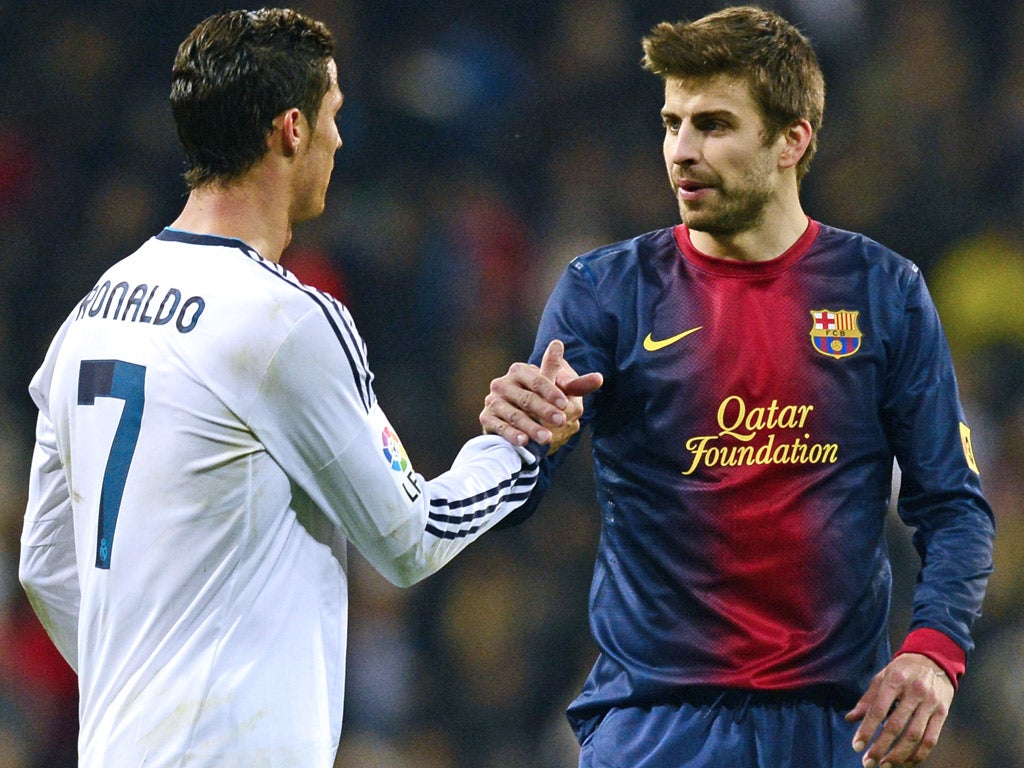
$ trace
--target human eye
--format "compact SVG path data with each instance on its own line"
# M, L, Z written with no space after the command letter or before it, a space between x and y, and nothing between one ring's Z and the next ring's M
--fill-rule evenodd
M668 133L675 134L680 130L681 124L681 120L676 116L668 114L662 114L662 123L663 127Z
M721 116L715 115L703 115L694 118L694 124L697 129L705 133L722 133L726 131L730 128L730 124L726 119Z

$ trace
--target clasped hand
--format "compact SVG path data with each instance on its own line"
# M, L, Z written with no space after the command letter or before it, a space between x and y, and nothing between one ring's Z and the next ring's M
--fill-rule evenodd
M505 375L493 380L479 417L484 433L500 435L513 444L524 445L530 440L549 446L549 453L556 451L578 431L583 410L583 396L597 390L603 383L603 376L597 372L580 375L564 360L564 344L556 339L547 346L540 367L524 363L514 363Z

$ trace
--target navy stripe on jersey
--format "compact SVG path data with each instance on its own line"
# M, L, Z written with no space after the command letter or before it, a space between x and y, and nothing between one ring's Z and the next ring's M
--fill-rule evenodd
M327 320L345 353L364 408L369 412L375 401L375 394L372 388L373 376L368 366L366 345L355 329L354 321L347 309L331 295L299 281L293 274L280 264L267 260L243 241L233 238L201 234L166 228L157 235L158 240L181 242L189 244L237 248L242 251L255 263L304 293L316 302Z
M449 539L462 538L477 532L483 525L481 518L485 518L495 511L500 504L507 502L525 501L531 495L539 466L535 465L521 470L491 489L467 498L450 500L437 498L430 500L431 509L428 515L429 521L425 530L438 538ZM449 514L457 510L466 510L455 514Z

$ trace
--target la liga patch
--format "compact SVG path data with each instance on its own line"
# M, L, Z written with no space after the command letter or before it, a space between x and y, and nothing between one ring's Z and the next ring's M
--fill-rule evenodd
M390 426L385 426L381 434L382 446L383 455L394 471L404 473L409 467L409 460L404 448L398 436Z

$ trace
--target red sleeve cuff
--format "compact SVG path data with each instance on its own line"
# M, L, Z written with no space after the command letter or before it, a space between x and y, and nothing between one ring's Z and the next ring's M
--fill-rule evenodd
M966 654L964 650L944 633L930 628L920 628L912 631L908 634L895 656L907 653L914 653L926 656L942 668L956 690L966 667Z

